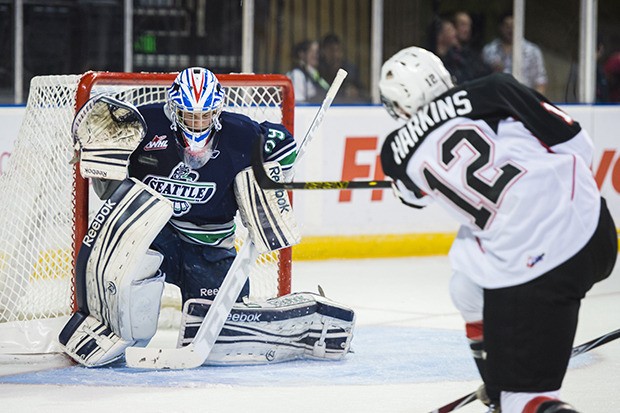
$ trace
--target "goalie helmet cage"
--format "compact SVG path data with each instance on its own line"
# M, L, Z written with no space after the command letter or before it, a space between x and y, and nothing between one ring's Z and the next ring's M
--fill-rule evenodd
M0 176L0 355L55 353L59 351L57 336L67 318L75 309L73 269L79 246L87 230L89 217L98 209L100 202L90 187L89 182L79 176L79 165L70 165L75 150L70 130L74 114L92 95L105 93L138 106L165 100L165 91L175 78L177 73L134 73L88 72L82 75L38 76L32 79L24 118L5 173ZM227 74L217 76L227 92L224 110L244 114L259 122L266 120L281 123L290 131L294 131L294 93L290 80L284 75ZM260 256L251 272L251 298L266 298L290 293L291 279L291 248ZM245 229L237 218L237 238L241 238Z

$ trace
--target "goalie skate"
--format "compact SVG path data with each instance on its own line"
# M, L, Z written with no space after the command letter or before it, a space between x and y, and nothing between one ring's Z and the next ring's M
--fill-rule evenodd
M317 359L340 360L350 351L355 315L352 310L323 297L309 293L296 293L258 303L246 302L234 306L205 364L210 365L255 364L273 363L299 359ZM210 300L192 299L185 303L178 347L190 344L212 303Z

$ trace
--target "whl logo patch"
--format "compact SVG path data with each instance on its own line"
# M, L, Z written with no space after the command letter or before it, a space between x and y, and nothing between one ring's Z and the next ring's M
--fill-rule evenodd
M173 216L178 217L187 213L191 208L192 204L205 204L212 198L216 190L216 184L213 182L198 182L199 174L181 162L176 166L168 177L149 175L144 179L144 183L168 199L173 202Z
M146 151L163 150L167 149L168 145L167 135L160 136L156 134L155 136L150 142L145 145L144 150Z

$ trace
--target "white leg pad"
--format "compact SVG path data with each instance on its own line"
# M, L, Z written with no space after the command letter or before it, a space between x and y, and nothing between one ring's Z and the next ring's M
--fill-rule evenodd
M150 340L156 332L162 294L164 287L164 274L158 270L163 257L156 251L148 250L142 261L141 265L136 269L136 273L126 279L119 289L118 300L118 327L121 337L133 340Z
M258 303L247 302L235 305L228 318L205 364L210 365L259 364L281 362L298 359L316 359L339 360L346 356L350 349L355 321L354 311L323 297L309 293L296 293ZM212 302L204 299L193 299L185 303L179 342L179 346L187 345L193 338Z
M118 285L118 290L110 295L117 297L114 301L118 307L114 310L117 315L113 319L116 330L120 332L120 336L116 334L112 328L107 326L92 315L87 315L79 312L73 315L60 334L60 341L64 346L66 353L79 363L88 367L96 367L111 363L122 357L126 348L132 346L145 346L156 332L162 294L164 286L164 276L158 269L162 258L160 253L149 250L134 273L124 277L124 282Z
M172 214L172 203L136 179L126 179L106 202L92 221L81 247L76 265L76 282L79 308L60 333L59 342L65 347L68 354L80 363L89 366L103 365L120 357L128 346L145 346L156 332L162 292L164 285L164 275L158 270L163 258L161 254L148 248Z
M92 316L86 316L82 313L75 313L60 334L62 341L66 341L62 338L70 334L64 345L65 352L77 362L87 367L97 367L112 363L122 357L126 348L135 344L135 341L131 341L123 340L118 336L108 327Z

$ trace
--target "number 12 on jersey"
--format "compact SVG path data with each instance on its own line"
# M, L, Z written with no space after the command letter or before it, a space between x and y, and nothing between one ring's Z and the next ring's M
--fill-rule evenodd
M478 129L474 127L456 129L441 141L439 146L438 159L439 163L448 174L459 174L464 187L470 195L468 196L451 184L427 164L424 165L422 172L430 188L439 192L458 208L471 217L474 224L481 229L485 229L497 210L507 189L525 172L516 165L510 162L506 162L500 167L494 166L493 151L493 143ZM456 154L459 148L465 145L476 153L459 172L456 168L458 156ZM495 171L495 176L490 180L482 177L482 172L490 169ZM473 203L471 195L479 199L479 202Z

